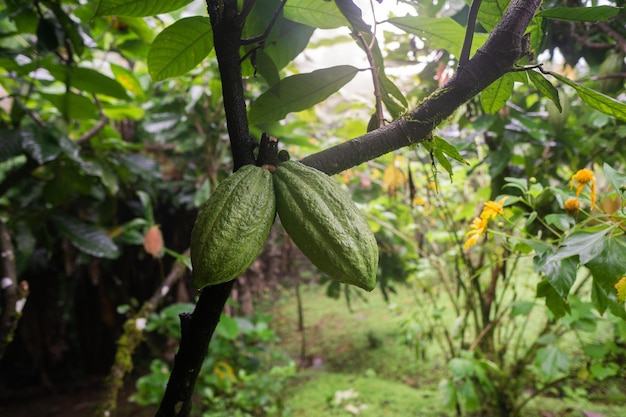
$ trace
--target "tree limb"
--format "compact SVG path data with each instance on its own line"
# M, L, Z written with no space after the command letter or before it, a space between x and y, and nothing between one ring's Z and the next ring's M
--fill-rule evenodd
M318 169L330 175L336 174L350 168L406 146L424 141L441 122L451 115L459 107L506 73L514 66L515 62L527 52L524 33L542 0L513 0L502 19L490 35L487 41L464 66L460 67L450 80L432 94L419 106L407 115L383 127L346 142L304 158L301 162Z

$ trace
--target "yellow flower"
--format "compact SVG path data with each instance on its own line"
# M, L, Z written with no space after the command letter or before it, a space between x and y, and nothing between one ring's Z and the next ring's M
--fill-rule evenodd
M578 199L577 198L571 197L566 200L564 204L565 211L569 214L573 216L577 216L578 213L580 208L580 203Z
M570 183L570 188L573 188L575 182L576 184L576 198L579 197L582 190L586 184L590 184L591 193L590 194L591 205L591 209L593 209L595 205L595 188L596 182L595 177L592 171L588 169L579 169L572 177Z
M491 201L486 202L482 212L480 216L483 219L488 220L493 219L499 214L503 214L503 206L504 202L509 198L506 196L502 198L497 202Z
M622 302L626 301L626 276L623 276L615 285L615 287L617 292L617 296L618 302Z
M477 243L479 236L477 235L475 235L471 237L465 242L464 247L465 249L469 249L470 247L475 245Z
M479 217L474 218L470 226L470 230L464 235L468 238L464 245L465 249L467 249L477 244L479 237L484 234L487 229L488 221L495 218L499 214L503 214L503 205L508 197L506 195L497 202L491 201L486 202L482 211Z

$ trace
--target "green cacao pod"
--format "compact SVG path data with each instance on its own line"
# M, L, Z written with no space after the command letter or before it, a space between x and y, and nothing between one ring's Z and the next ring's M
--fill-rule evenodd
M624 54L621 52L610 51L598 70L598 75L601 76L613 75L621 73L624 63ZM620 77L614 78L606 78L598 81L598 88L601 92L606 94L615 93L623 87L624 79Z
M199 288L230 281L245 271L257 257L269 233L276 216L276 202L273 187L272 175L268 170L252 165L246 165L222 182L207 201L202 206L192 231L191 240L192 284Z
M348 195L330 178L322 172L294 161L288 161L279 164L274 175L274 187L276 195L277 212L286 231L298 247L313 264L333 278L341 282L354 285L369 291L375 287L378 264L378 247L374 235L362 214Z
M561 106L561 112L557 107L551 100L547 102L546 107L548 114L548 121L553 127L556 133L559 134L561 133L566 123L570 113L570 106L569 99L560 94L559 99Z

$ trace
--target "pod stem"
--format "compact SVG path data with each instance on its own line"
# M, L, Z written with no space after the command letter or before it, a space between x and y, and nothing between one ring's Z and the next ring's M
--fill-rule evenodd
M257 160L257 166L270 165L276 167L279 161L278 156L278 144L279 138L269 135L264 132L262 135L260 142L258 155Z

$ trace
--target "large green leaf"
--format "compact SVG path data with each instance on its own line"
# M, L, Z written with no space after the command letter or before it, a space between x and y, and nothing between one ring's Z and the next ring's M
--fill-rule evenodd
M626 103L621 102L594 90L583 86L565 77L555 73L551 72L549 73L561 82L571 86L576 90L580 98L587 104L593 108L601 112L612 116L623 121L626 121Z
M116 98L125 99L129 98L125 88L118 82L114 79L108 77L98 71L88 68L72 67L54 64L44 66L58 81L65 83L77 89L88 93L97 94L101 94Z
M504 14L508 7L510 0L483 0L480 6L477 19L483 27L489 31L493 30L493 29L500 20Z
M306 0L289 0L285 5L283 12L283 16L288 19L308 26L323 29L332 29L350 25L348 21L343 15L337 6L334 1Z
M42 97L50 102L65 116L70 119L92 119L97 117L98 109L94 103L86 97L71 92L59 95L41 93L41 97Z
M415 16L403 16L389 19L388 22L401 29L417 36L431 49L444 49L457 56L459 55L464 41L465 33L465 28L451 18L434 18ZM488 39L486 34L475 33L471 51L474 52Z
M51 218L53 222L60 232L69 238L73 245L80 250L88 254L96 257L114 259L119 256L119 249L106 233L92 224L83 222L76 218L58 215Z
M585 264L592 274L594 281L598 283L608 290L615 291L614 285L622 276L626 275L626 239L613 237L606 239L606 243L603 246L603 250L595 257L590 261Z
M605 6L596 6L594 7L557 7L540 11L537 16L558 20L571 21L586 21L593 22L606 20L616 16L621 10L619 7Z
M297 112L311 107L324 100L337 91L355 76L359 69L348 65L321 69L305 74L299 74L285 78L261 95L252 103L249 113L249 124L256 124L281 120L290 112Z
M136 17L151 16L176 10L191 2L192 0L110 0L99 0L96 12L96 16L116 15L121 16L132 16Z
M547 281L561 298L566 299L572 286L576 279L577 271L577 263L575 258L558 259L548 254L542 254L535 256L535 268L546 276Z
M480 101L484 111L489 114L494 114L504 107L507 101L513 92L514 80L511 74L506 74L490 84L485 90L483 90L480 95Z
M581 264L586 264L592 260L603 251L607 238L605 238L610 228L605 228L594 233L582 232L575 232L565 238L561 246L548 260L555 261L578 255Z
M148 53L147 62L150 75L156 81L184 74L193 68L208 56L213 47L212 27L208 17L194 16L179 20L162 31L155 39L151 45Z

